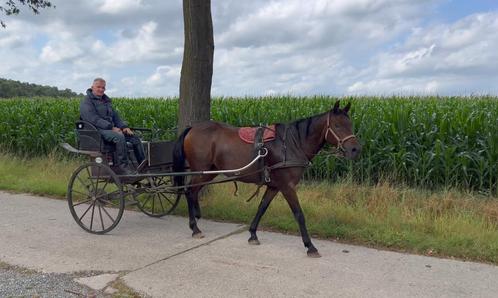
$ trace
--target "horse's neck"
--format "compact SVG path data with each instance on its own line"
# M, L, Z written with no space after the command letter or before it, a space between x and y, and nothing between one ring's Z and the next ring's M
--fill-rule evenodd
M297 133L296 140L300 148L309 160L313 159L314 156L320 151L324 144L324 129L326 121L326 114L321 114L309 118L311 122L308 129L304 128L309 124L305 121L300 121L296 127L298 131Z

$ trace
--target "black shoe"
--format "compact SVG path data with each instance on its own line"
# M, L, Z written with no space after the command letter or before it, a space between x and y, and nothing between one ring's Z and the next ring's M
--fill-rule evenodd
M133 175L135 174L134 171L129 168L129 166L125 165L119 165L116 169L116 174L121 175Z

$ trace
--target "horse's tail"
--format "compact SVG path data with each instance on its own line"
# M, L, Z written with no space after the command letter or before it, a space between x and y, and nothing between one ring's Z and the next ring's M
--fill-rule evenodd
M174 146L173 153L173 172L185 172L185 154L183 146L185 138L189 131L190 131L191 127L187 127L179 137ZM183 186L185 183L185 176L181 175L177 175L179 176L174 176L174 186Z

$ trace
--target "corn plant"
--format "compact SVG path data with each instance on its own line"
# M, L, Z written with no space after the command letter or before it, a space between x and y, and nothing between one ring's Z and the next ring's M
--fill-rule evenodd
M352 102L351 116L356 134L360 139L363 146L361 159L354 162L344 160L328 155L319 155L313 161L313 166L306 172L305 179L324 180L351 179L364 183L375 183L384 180L407 185L431 188L442 187L454 187L497 194L498 183L498 101L496 97L349 97L341 100ZM74 123L79 117L79 99L17 98L0 101L0 148L22 155L44 155L57 148L60 141L74 143ZM240 98L225 97L212 99L212 120L225 122L237 126L250 126L263 124L288 122L326 111L331 108L337 98L325 96L303 97L280 96L276 97ZM113 104L130 126L156 128L159 132L157 139L175 139L178 108L178 98L142 98L138 99L116 98Z

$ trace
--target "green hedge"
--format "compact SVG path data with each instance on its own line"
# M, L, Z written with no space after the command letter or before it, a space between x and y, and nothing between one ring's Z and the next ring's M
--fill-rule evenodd
M363 146L362 158L355 162L340 160L330 156L319 156L313 160L314 164L306 174L307 179L330 179L347 178L370 183L385 179L396 183L433 188L438 187L450 187L496 193L498 176L498 102L496 97L405 97L363 98L344 98L343 101L352 101L352 116L356 133L361 139ZM18 99L0 100L0 146L9 151L24 155L43 155L53 151L62 140L74 143L74 122L78 117L79 99L64 100L47 98L27 99ZM337 98L319 97L215 98L212 103L212 118L238 126L257 125L261 123L286 122L324 112L332 106ZM127 99L114 99L114 105L132 126L158 128L164 130L161 139L172 139L175 135L168 131L176 126L178 99L157 99L153 98Z

